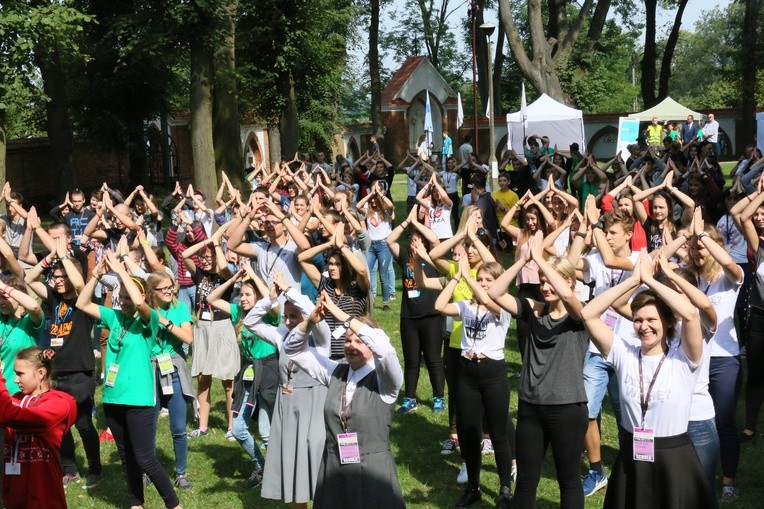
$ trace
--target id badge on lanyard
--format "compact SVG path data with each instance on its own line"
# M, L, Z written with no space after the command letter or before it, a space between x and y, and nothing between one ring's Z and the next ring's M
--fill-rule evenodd
M645 427L645 418L648 408L649 401L655 381L666 357L664 353L654 373L645 395L644 387L642 358L641 350L638 355L639 369L640 396L641 416L641 426L633 429L633 461L655 462L655 437L653 429Z

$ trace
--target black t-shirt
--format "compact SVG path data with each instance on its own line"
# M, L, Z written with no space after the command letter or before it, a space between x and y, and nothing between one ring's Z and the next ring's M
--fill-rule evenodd
M439 291L419 289L414 278L413 260L408 249L401 247L396 261L402 270L402 285L401 318L414 319L424 318L439 315L434 307ZM437 271L426 263L422 262L423 271L426 277L438 277L441 275Z
M582 322L577 321L567 314L558 319L552 319L548 313L548 305L539 317L536 317L526 298L515 298L519 310L517 318L524 320L529 324L529 340L525 344L525 349L521 371L519 397L524 401L538 405L556 405L587 402L583 378L583 364L588 348L588 337Z
M51 347L56 353L53 366L54 372L82 372L93 371L95 359L91 341L91 336L94 320L75 306L77 298L66 299L46 284L47 294L41 306L46 318L50 320L49 332L51 343Z

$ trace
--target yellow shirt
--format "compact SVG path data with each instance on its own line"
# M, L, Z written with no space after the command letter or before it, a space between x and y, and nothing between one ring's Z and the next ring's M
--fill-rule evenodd
M471 300L473 296L473 292L465 280L461 279L454 290L452 297L452 302L457 302L465 300ZM451 334L449 341L449 347L456 348L461 350L462 328L462 321L453 318ZM458 264L454 261L449 261L449 266L448 279L451 279L456 273L458 269ZM471 268L470 273L473 278L477 277L478 268Z
M508 189L505 191L497 190L492 192L492 196L497 205L496 210L497 217L500 225L508 210L509 211L513 205L519 201L518 195L512 189ZM517 220L513 219L511 223L514 226L518 226Z

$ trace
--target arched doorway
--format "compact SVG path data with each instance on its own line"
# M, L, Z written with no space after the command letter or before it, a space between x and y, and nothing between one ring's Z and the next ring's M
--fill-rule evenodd
M345 157L350 160L355 161L360 157L360 150L356 138L351 135L346 146L346 150Z
M424 132L424 122L426 107L426 91L422 91L413 99L407 113L409 137L409 150L416 150L419 144L420 137ZM443 118L443 110L441 105L437 98L432 94L430 94L430 103L433 128L432 140L434 153L439 153L442 146Z
M247 141L245 144L245 168L256 167L260 165L263 161L262 153L259 146L257 138L254 132L250 132L248 136Z

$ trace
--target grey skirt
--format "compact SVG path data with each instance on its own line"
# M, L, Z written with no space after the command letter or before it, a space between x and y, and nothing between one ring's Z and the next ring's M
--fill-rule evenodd
M320 385L310 387L295 387L293 394L283 394L279 386L276 398L276 404L271 422L271 431L265 465L261 496L267 499L280 500L286 503L306 503L313 499L318 479L318 475L323 455L326 433L324 422L324 409L327 387Z
M193 351L191 372L192 376L205 375L210 375L215 378L223 380L233 380L240 368L240 353L233 324L230 320L221 320L213 321L199 320L194 330Z

